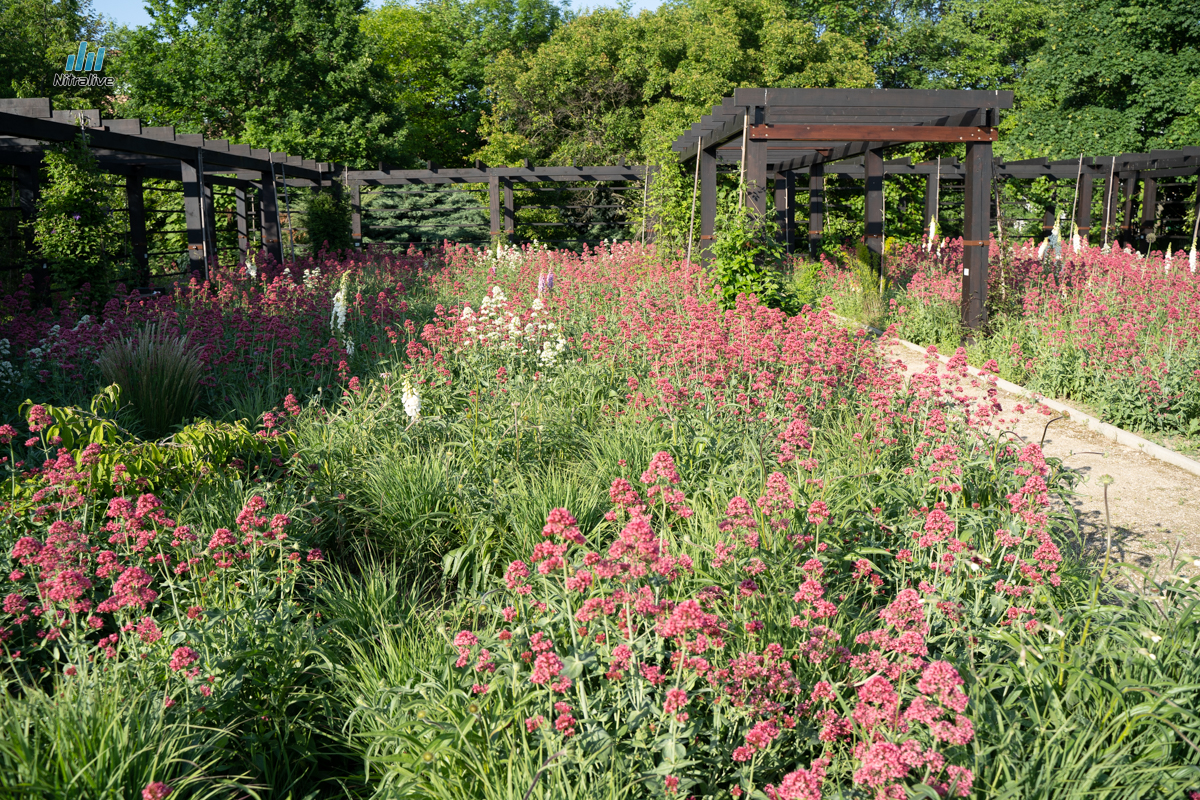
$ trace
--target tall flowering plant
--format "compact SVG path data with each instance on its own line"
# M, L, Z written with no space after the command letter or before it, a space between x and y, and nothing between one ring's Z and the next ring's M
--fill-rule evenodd
M916 588L905 589L867 613L845 590L863 574L838 576L816 534L829 515L822 502L799 505L786 477L776 472L756 503L734 497L720 526L723 537L710 551L688 546L682 529L692 514L670 455L658 453L636 486L624 478L613 482L607 519L615 534L606 546L591 546L566 508L550 512L538 543L527 556L508 565L501 584L470 608L470 623L451 638L448 674L412 691L407 720L417 741L437 735L436 717L456 691L493 725L518 725L528 748L545 756L584 753L601 740L620 750L650 794L740 796L761 792L773 800L817 798L835 785L848 782L879 798L902 797L921 784L943 794L968 797L973 780L966 747L974 737L963 678L951 663L931 657L929 636L935 611Z

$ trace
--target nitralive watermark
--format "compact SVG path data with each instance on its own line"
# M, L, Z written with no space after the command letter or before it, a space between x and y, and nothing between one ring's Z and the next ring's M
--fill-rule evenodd
M104 46L99 46L94 53L88 51L88 42L84 41L79 44L78 52L67 56L63 73L54 76L53 83L54 87L93 87L97 86L114 87L114 81L113 77L104 77L99 74L102 70L106 52ZM84 73L79 75L73 73Z

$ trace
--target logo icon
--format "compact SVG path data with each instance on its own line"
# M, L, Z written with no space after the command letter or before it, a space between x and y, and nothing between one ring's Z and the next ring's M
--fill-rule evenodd
M98 46L95 52L89 52L89 42L84 41L79 44L78 51L67 56L64 71L54 76L53 83L55 87L103 87L110 88L114 86L114 78L99 75L104 65L106 50L105 46ZM87 73L82 76L74 73Z
M95 53L88 53L88 42L84 41L79 44L78 53L67 56L64 72L78 71L87 72L101 72L105 56L105 48L100 45Z

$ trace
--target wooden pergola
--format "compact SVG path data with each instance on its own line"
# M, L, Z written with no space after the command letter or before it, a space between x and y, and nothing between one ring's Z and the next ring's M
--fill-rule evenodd
M864 237L870 250L883 254L885 150L894 145L918 142L962 142L965 146L964 273L962 283L962 320L969 328L978 328L986 321L985 310L993 155L1000 109L1012 107L1012 92L919 90L746 88L737 90L676 140L673 147L684 164L696 157L700 199L700 234L703 251L715 232L717 163L739 162L749 208L765 218L770 177L775 177L776 206L785 236L794 229L795 175L805 171L809 176L809 247L819 248L824 213L824 177L826 165L861 155L865 187Z
M213 186L234 187L238 258L243 260L254 247L253 238L280 263L284 260L282 228L291 224L290 214L281 215L280 193L289 187L318 188L340 182L350 189L354 245L361 246L363 225L361 196L364 189L389 186L432 187L456 184L480 184L488 186L491 237L514 233L516 222L513 186L537 184L644 182L648 168L619 162L616 166L583 167L569 166L533 167L528 161L519 168L487 168L477 161L473 167L447 169L428 162L425 169L394 170L381 163L375 170L352 170L342 166L179 132L170 127L145 126L139 119L103 119L98 109L56 110L47 98L0 99L0 164L15 168L21 216L32 220L40 192L40 167L47 144L76 140L85 129L86 141L103 172L124 177L130 248L144 286L150 277L144 186L146 178L181 182L184 216L186 237L186 268L177 274L197 273L203 277L218 255ZM48 277L40 267L32 270L40 292L49 292ZM32 242L26 235L26 248L32 253ZM552 227L560 223L532 223Z
M75 140L85 128L88 143L103 171L124 176L131 245L136 264L149 275L143 181L152 177L182 182L189 271L207 275L207 265L217 258L212 187L225 184L235 188L238 249L244 254L248 251L251 210L248 193L252 191L259 197L261 246L282 262L278 185L318 186L329 183L336 173L334 165L207 138L198 134L178 134L173 128L144 126L138 119L102 119L99 110L52 110L48 98L0 99L0 163L16 167L21 210L25 218L32 218L40 190L39 169L46 143Z
M924 225L939 215L940 182L948 178L964 182L964 274L962 280L962 322L972 329L986 323L987 258L997 181L1045 178L1070 183L1075 202L1070 212L1077 231L1086 237L1096 221L1105 230L1118 228L1118 241L1127 245L1145 237L1157 227L1158 183L1165 178L1200 175L1200 147L1059 160L1037 159L1006 161L992 156L1000 109L1012 107L1012 92L860 89L738 89L676 139L673 148L682 164L694 163L699 191L701 252L706 260L715 228L717 170L722 165L739 169L748 207L765 216L768 190L773 190L776 219L782 240L791 252L797 242L796 193L807 189L807 243L813 257L821 248L826 212L826 176L834 174L864 180L864 239L871 251L882 253L885 221L883 191L885 175L925 175ZM888 147L915 142L964 143L967 157L914 163L908 158L884 160ZM1096 182L1104 183L1101 220L1092 220ZM1047 212L1042 222L1043 236L1053 228L1053 212ZM1142 188L1140 214L1134 215L1139 182Z

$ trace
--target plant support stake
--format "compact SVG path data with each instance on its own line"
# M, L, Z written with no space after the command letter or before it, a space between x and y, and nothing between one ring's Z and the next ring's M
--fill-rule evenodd
M282 180L284 185L285 201L285 208L288 219L289 243L289 248L290 260L293 264L295 259L294 252L294 230L290 207L289 188L286 176L286 162L281 165Z
M701 145L698 139L697 146L697 152L695 160L695 168L693 194L690 213L687 259L689 266L691 262L694 228L696 204L698 189L699 169L701 157Z

